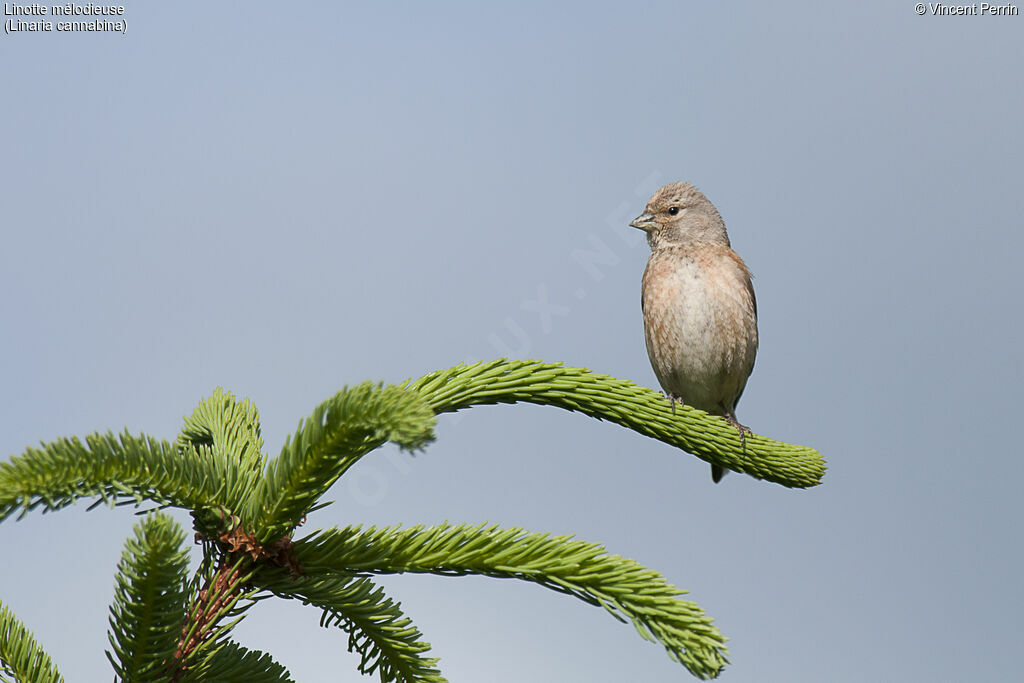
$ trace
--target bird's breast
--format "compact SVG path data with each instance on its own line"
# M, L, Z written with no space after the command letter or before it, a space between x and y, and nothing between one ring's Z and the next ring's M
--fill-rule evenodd
M703 244L696 248L684 249L678 247L654 250L643 273L642 302L647 349L654 370L663 389L680 397L687 403L710 412L718 412L720 402L730 409L742 390L753 366L757 345L756 313L747 269L737 255L724 245Z

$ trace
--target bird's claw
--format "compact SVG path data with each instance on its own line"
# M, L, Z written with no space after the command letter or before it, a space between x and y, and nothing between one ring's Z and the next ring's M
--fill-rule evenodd
M741 440L741 445L745 450L745 436L748 434L753 434L752 430L748 427L742 424L730 413L726 411L723 417L726 421L736 429Z

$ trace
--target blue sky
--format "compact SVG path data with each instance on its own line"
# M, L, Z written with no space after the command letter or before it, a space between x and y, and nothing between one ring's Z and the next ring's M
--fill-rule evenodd
M311 517L308 527L486 521L556 533L573 533L658 570L707 610L731 641L726 681L1005 680L1018 670L1022 498L1016 488L1024 472L1013 431L1021 410L1020 283L1024 17L919 17L910 1L821 7L808 3L603 3L480 7L469 3L344 4L178 3L126 5L127 34L12 34L0 36L3 106L0 397L3 458L43 440L122 427L172 439L198 400L220 385L257 403L270 454L321 399L364 379L399 381L464 361L511 355L574 364L657 387L644 350L638 291L648 247L627 223L664 181L691 180L716 204L756 280L762 345L738 415L758 433L819 448L830 463L824 485L801 493L734 474L713 486L704 462L621 428L550 408L499 405L440 418L437 442L415 459L388 447L367 458L330 492L335 504ZM424 633L450 680L686 680L683 668L601 611L535 586L481 579L396 576L381 581ZM0 526L9 560L0 567L0 596L32 629L70 680L106 679L106 617L116 562L135 518L128 509L86 511L85 505ZM340 634L319 628L311 609L263 603L237 632L244 645L270 651L302 681L362 680Z

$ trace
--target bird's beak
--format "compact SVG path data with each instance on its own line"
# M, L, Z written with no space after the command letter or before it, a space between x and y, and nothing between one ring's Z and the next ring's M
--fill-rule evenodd
M632 227L637 228L649 233L653 231L657 226L652 213L643 213L628 224Z

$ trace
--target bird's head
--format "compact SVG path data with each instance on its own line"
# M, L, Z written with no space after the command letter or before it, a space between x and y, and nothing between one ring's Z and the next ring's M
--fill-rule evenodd
M692 184L684 182L673 182L660 187L649 200L643 213L628 225L645 231L652 249L659 246L669 246L699 241L720 243L729 246L729 241L724 222L714 205Z

